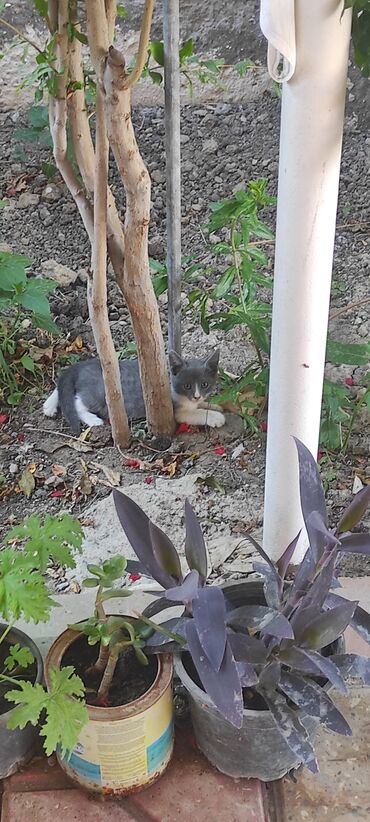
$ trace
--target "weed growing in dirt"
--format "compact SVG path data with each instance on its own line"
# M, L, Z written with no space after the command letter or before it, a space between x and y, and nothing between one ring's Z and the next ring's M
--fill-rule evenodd
M18 404L27 385L34 379L41 376L41 369L33 357L30 342L22 336L30 325L54 335L60 332L51 316L48 295L56 288L56 282L47 279L29 278L26 272L32 261L24 256L6 252L0 252L0 308L2 312L0 323L0 397L10 405Z

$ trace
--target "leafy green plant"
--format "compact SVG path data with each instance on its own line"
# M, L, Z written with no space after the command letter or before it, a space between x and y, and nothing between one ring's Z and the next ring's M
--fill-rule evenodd
M50 151L50 155L47 161L41 163L41 169L45 175L49 178L53 177L57 170L52 158L52 151L53 145L50 132L48 107L43 105L33 105L28 108L26 113L27 123L26 127L17 128L15 134L16 139L24 143L36 143L47 147Z
M37 623L48 620L51 609L55 604L49 594L43 573L50 558L61 561L73 568L75 563L72 551L80 550L82 541L82 527L68 515L46 516L43 523L38 515L29 517L5 536L5 547L0 552L0 617L8 624L0 638L0 644L5 643L12 627L19 618ZM49 756L59 745L64 753L74 747L80 732L88 717L86 707L81 700L84 694L84 685L70 667L61 670L53 669L50 674L51 686L47 692L40 683L34 683L33 656L30 650L17 643L9 646L0 673L3 696L17 707L12 710L8 724L9 728L24 728L28 722L36 726L41 720L41 734L44 738L44 747ZM18 540L23 542L22 550L18 550L14 545ZM9 547L9 542L13 543L13 547Z
M25 319L29 320L32 326L55 335L60 331L51 316L48 295L55 289L56 283L52 280L27 277L26 269L31 265L31 260L24 256L7 252L0 252L0 308L2 315L0 322L0 393L10 406L17 404L22 396L22 385L29 380L31 374L33 378L40 373L38 364L30 356L27 341L20 339Z
M193 288L188 295L189 307L199 314L201 326L207 334L212 328L227 331L240 325L254 346L260 368L264 369L269 351L269 337L271 305L258 297L262 288L272 288L272 279L265 271L269 260L262 247L264 242L271 242L274 236L268 226L259 219L259 213L262 208L275 202L275 198L268 195L266 189L267 181L261 178L255 181L250 181L244 190L237 191L232 197L210 205L212 216L206 227L210 233L222 231L226 237L222 241L210 244L211 252L217 260L217 267L220 272L216 284Z
M370 486L363 488L352 500L343 513L336 528L329 529L323 489L316 461L303 443L295 439L298 456L301 511L309 542L303 561L293 569L291 564L300 534L289 545L277 563L273 563L253 537L248 537L264 562L254 562L254 570L262 576L265 603L243 604L243 593L236 609L219 586L207 585L207 551L200 525L189 503L185 502L185 553L190 572L183 574L179 556L171 540L154 524L134 501L116 489L113 493L118 519L142 566L164 589L163 596L155 605L155 613L163 612L180 603L186 607L183 615L162 623L159 630L148 639L148 647L164 653L174 648L163 639L163 627L179 633L187 643L185 651L190 655L203 689L226 720L237 728L242 728L245 701L257 698L258 709L269 712L277 728L297 758L313 772L319 771L312 740L306 729L305 716L314 717L328 729L348 736L352 730L333 702L327 688L328 683L343 693L347 692L346 682L353 676L370 685L370 660L366 657L343 653L334 645L349 625L366 641L370 643L370 615L355 603L336 594L338 566L343 552L370 555L370 533L351 533L365 512L370 501Z
M370 4L369 0L343 0L343 9L352 8L353 15L352 20L352 36L354 51L354 59L362 74L366 77L370 77Z
M119 658L122 663L127 652L132 648L138 660L143 665L148 665L148 659L144 652L147 640L158 627L149 620L145 620L140 617L135 618L106 615L103 604L106 600L130 596L132 592L126 587L113 587L117 580L121 578L125 570L128 561L122 556L117 556L103 562L101 566L89 564L88 570L92 576L83 581L84 586L90 588L96 588L95 609L94 616L82 622L69 626L78 632L85 634L89 645L100 644L98 658L90 670L102 675L98 691L98 699L103 700L107 698ZM175 641L182 642L182 638L164 628L163 633Z

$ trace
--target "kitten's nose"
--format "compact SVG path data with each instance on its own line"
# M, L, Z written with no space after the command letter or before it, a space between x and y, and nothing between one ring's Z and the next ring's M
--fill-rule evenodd
M194 392L194 399L200 399L200 394L198 386L196 386Z

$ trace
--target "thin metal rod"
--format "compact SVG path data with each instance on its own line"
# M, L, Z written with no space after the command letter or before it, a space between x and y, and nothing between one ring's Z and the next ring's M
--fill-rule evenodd
M168 341L169 349L181 354L181 167L180 144L180 77L179 54L179 0L163 0L163 28L165 63L164 70L165 112L165 147L166 155L167 251L168 295Z

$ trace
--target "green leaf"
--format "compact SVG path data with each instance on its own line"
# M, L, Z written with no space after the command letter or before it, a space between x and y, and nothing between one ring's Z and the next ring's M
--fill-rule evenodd
M26 276L25 269L31 265L31 259L22 255L19 255L8 252L0 252L0 291L11 292L15 289L15 287L26 283Z
M154 59L160 66L164 67L164 45L163 41L152 41L149 45L149 49L150 53Z
M31 357L30 356L25 354L21 357L20 362L25 369L25 370L29 371L34 374L35 374L35 364Z
M99 586L99 582L98 579L94 578L86 578L82 581L82 585L87 588L95 588Z
M148 72L151 79L155 84L159 85L162 83L163 79L162 75L158 72L152 70L148 70L150 71Z
M223 274L219 280L216 287L213 289L212 294L215 299L219 299L225 296L228 292L233 284L235 277L235 268L228 268Z
M194 47L192 38L190 38L182 45L179 51L179 59L180 65L184 65L183 64L187 59L193 55Z
M47 620L51 609L55 604L49 596L45 581L38 570L34 569L34 563L31 556L17 551L12 548L5 548L0 553L0 613L3 620L7 622L11 622L21 617L27 622L31 620L36 623Z
M8 205L8 201L4 199L0 199L0 208L3 208L7 206Z
M7 536L8 540L18 538L26 541L23 551L31 558L33 563L37 562L38 566L43 573L46 569L50 558L64 566L75 568L75 561L72 554L73 549L81 552L83 536L83 531L79 522L68 514L64 513L56 516L46 515L42 525L40 515L34 514L28 517L19 525L12 529Z
M34 313L31 318L32 324L35 328L39 328L57 336L60 334L60 329L50 316L42 315Z
M327 342L326 353L326 361L336 364L367 365L369 361L370 353L370 343L359 344L345 343L335 340L329 338Z
M34 662L34 657L32 653L28 647L22 647L18 642L14 645L10 646L9 651L9 656L5 658L4 663L5 668L9 673L17 667L26 668Z
M20 689L6 693L6 698L17 705L12 711L8 726L13 729L17 727L24 728L29 721L35 726L38 722L42 711L46 710L46 719L43 723L40 732L44 738L44 747L48 757L60 747L62 756L74 749L82 729L88 720L88 714L86 706L80 699L84 694L84 685L71 666L60 669L50 668L50 687L47 693L40 684L33 685L28 682L19 682Z
M254 68L256 67L256 63L254 63L251 59L247 58L241 61L240 61L234 65L234 70L238 73L240 77L244 77L249 69Z
M99 597L99 602L104 602L109 599L114 598L127 597L132 595L132 591L128 588L114 589L110 588L105 591Z
M46 17L48 13L48 4L47 0L32 0L33 3L35 7L39 13L42 17Z
M121 18L125 18L128 16L128 12L124 5L120 4L116 6L118 7L117 8L116 11L117 17Z

